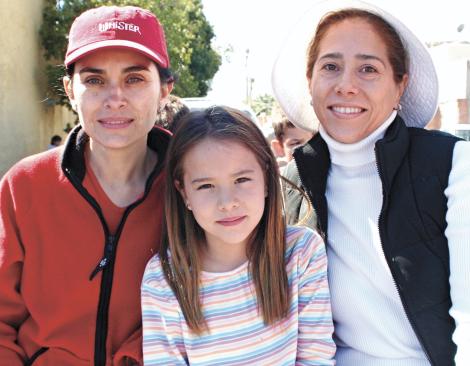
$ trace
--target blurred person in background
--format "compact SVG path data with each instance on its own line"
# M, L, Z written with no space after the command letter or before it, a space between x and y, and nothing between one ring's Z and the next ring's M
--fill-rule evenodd
M279 167L282 167L292 160L294 149L304 144L312 138L313 134L314 133L297 127L293 123L289 121L286 116L272 123L275 138L271 140L271 147L277 159Z
M62 137L58 135L54 135L51 137L50 144L47 146L47 150L49 150L57 147L61 145L62 141Z
M170 131L175 131L176 124L175 126L173 126L174 121L176 123L180 120L179 119L189 112L189 108L185 105L181 98L173 95L169 95L165 104L160 110L157 119L156 124Z

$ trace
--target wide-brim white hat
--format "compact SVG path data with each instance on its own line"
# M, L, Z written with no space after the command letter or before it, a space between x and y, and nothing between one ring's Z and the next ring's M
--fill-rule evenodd
M400 36L409 56L408 82L400 103L402 108L399 114L404 120L407 126L414 127L424 127L432 119L436 112L438 103L438 80L434 64L426 47L403 23L390 14L375 6L361 1L353 0L325 0L316 3L308 12L304 14L286 39L274 64L272 75L272 85L275 96L290 121L298 127L309 130L317 130L318 121L313 110L306 73L307 57L308 46L315 33L318 23L326 13L347 8L359 8L377 14L391 24Z

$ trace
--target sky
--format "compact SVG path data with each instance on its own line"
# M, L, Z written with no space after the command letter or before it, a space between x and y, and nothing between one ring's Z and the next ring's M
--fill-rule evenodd
M213 27L216 36L212 44L223 55L223 62L211 85L212 88L208 96L218 100L238 102L245 100L247 79L254 79L252 90L252 97L263 94L272 94L270 79L272 65L283 41L291 29L306 10L311 8L315 0L202 0L205 16ZM415 0L368 0L394 15L404 23L424 42L458 40L470 40L470 0L421 1ZM465 24L463 31L457 32L457 26Z

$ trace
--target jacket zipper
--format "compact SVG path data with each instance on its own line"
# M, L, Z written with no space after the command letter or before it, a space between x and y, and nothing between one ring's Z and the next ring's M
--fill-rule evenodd
M92 197L82 185L80 180L73 173L70 167L64 164L65 158L65 151L61 166L64 173L74 187L85 200L92 206L101 222L105 237L105 244L104 253L98 264L89 276L91 281L102 270L101 286L100 290L95 333L94 366L104 366L106 362L106 341L108 330L108 317L109 305L113 280L114 264L117 246L119 242L120 235L128 216L133 209L141 203L147 197L156 178L162 171L164 165L162 161L159 161L154 169L147 179L143 196L127 208L124 213L115 235L111 236L109 233L109 229L101 211L100 207L96 200ZM149 140L147 144L158 144L165 148L155 150L159 155L161 149L162 157L164 157L168 141L162 141L157 137ZM76 139L80 129L76 129L72 134L70 140ZM75 164L73 160L67 159L67 164ZM83 154L83 152L75 151L74 154ZM153 136L149 135L149 138Z
M108 320L108 314L103 313L109 308L110 292L112 284L112 276L109 275L108 265L111 261L115 250L115 246L117 242L118 236L112 237L109 233L109 229L100 209L97 203L88 193L78 181L69 168L65 168L66 174L73 185L78 191L93 208L100 219L105 236L105 254L91 274L89 278L90 281L97 275L99 271L103 271L101 283L96 323L95 334L94 361L94 366L104 366L106 361L106 343ZM104 341L104 348L102 345ZM122 222L118 225L121 226ZM110 241L111 236L113 239Z
M387 206L388 208L388 194L386 194L383 185L383 176L381 172L379 161L379 154L376 147L374 149L376 160L376 166L378 174L382 184L382 188L383 202L381 210L378 219L378 226L382 252L386 260L391 273L394 286L398 293L407 319L411 326L422 348L427 359L431 365L434 365L427 350L414 322L410 316L406 301L405 301L402 293L397 284L394 267L390 263L389 257L387 256L385 251L383 239L384 235L382 227L383 227L383 216ZM395 258L392 258L391 261L395 263Z
M103 257L95 268L91 274L89 278L90 281L101 271L108 265L111 259L111 256L113 252L116 240L115 236L111 235L108 235L105 246L105 252Z
M77 180L69 168L65 168L65 171L72 184L93 208L97 214L102 224L106 239L104 253L103 257L90 275L89 279L90 281L101 271L103 271L102 275L97 315L95 334L94 361L94 366L105 366L106 360L106 345L108 325L109 309L114 270L114 261L118 242L124 225L128 216L132 209L142 202L146 195L127 208L124 213L115 235L110 235L108 226L97 203L88 193ZM151 174L157 176L160 169Z
M50 347L43 347L38 350L25 362L24 366L31 366L35 362L37 358L50 349L48 348Z

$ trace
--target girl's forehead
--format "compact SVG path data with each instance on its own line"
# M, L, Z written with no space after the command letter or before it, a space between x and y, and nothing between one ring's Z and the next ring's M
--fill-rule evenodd
M259 166L256 156L246 145L241 142L229 139L222 139L206 138L195 144L183 157L183 167L184 173L190 175L204 173L214 176L222 174L231 174L237 171L241 171L245 169L254 169Z
M192 161L203 160L208 160L221 157L229 158L233 156L245 156L254 155L253 152L240 142L229 139L205 138L198 142L186 153L185 158Z

